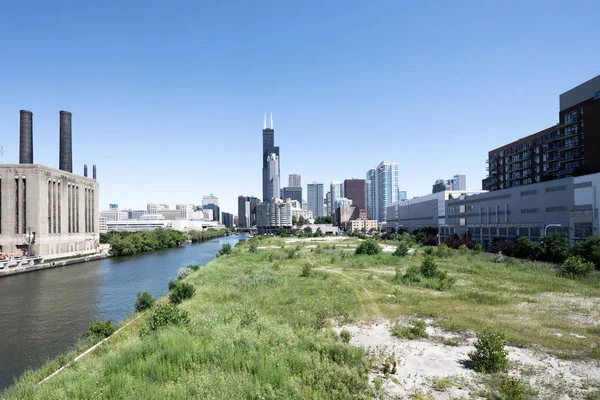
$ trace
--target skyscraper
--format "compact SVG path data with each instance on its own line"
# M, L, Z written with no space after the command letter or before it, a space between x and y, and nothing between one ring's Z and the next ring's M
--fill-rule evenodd
M323 183L314 182L307 185L308 209L312 211L314 218L324 216L324 202Z
M301 205L303 200L302 197L302 191L303 193L302 187L286 187L282 189L282 194L281 198L284 200L286 199L297 200Z
M335 208L336 200L343 197L343 183L340 181L332 181L330 187L330 203L329 201L330 209L330 213L331 215L335 214Z
M251 196L238 196L238 227L243 228L250 228L256 225L256 207L258 203L258 198Z
M279 147L274 145L274 137L273 120L271 114L271 127L267 128L266 112L264 117L263 138L262 161L263 164L262 173L262 200L268 202L279 195L280 191L279 184L280 180Z
M218 198L219 197L215 196L211 193L212 194L203 196L202 203L203 206L211 204L213 204L217 206L219 205Z
M290 174L289 177L289 182L288 186L291 187L302 187L301 182L301 175L299 174Z
M363 179L348 179L344 181L344 194L346 198L352 200L352 204L356 206L359 210L366 210L367 206L366 193L366 181Z
M398 175L398 164L396 163L382 161L377 167L375 173L375 202L376 212L375 217L380 222L386 221L387 209L387 205L398 201L399 188Z
M368 219L376 219L376 212L377 210L375 198L376 200L375 172L377 171L372 167L366 174L365 187L366 185L366 195L367 215Z

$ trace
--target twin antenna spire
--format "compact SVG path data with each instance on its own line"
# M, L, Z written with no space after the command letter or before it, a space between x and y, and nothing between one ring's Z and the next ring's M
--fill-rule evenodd
M262 129L267 129L267 119L266 112L265 110L264 117L264 125L263 123L264 128ZM273 126L273 120L272 113L271 111L270 118L270 129L274 129Z

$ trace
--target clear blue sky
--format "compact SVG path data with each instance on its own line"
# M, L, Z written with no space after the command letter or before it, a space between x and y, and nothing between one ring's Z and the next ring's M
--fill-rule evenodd
M558 95L600 73L600 3L596 1L492 1L423 1L359 1L292 2L287 1L191 2L178 1L132 2L4 2L0 11L0 143L5 149L4 163L18 163L19 109L33 111L35 163L58 167L58 110L73 112L74 170L82 174L84 163L98 165L101 206L142 207L148 202L201 203L202 194L218 194L223 211L237 213L238 194L261 195L261 132L264 109L274 114L276 144L281 147L281 171L284 184L289 173L301 173L303 182L364 178L366 171L384 159L400 164L400 187L412 197L429 193L434 179L465 173L469 189L480 189L488 150L558 122Z

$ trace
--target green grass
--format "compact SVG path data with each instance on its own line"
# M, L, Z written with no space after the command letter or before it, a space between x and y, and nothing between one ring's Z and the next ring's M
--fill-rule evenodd
M331 325L386 318L432 318L434 324L453 331L478 331L488 329L503 332L509 344L539 348L564 358L600 359L598 331L593 326L575 322L570 316L574 309L583 318L593 315L593 310L576 302L579 298L598 306L600 299L600 280L596 273L585 279L573 280L560 277L552 266L527 262L495 263L491 255L453 252L449 257L435 259L438 266L456 279L456 283L443 292L417 285L406 285L394 279L397 270L403 273L409 266L420 267L423 250L418 248L415 255L395 257L390 253L367 256L332 248L317 252L304 248L311 242L302 242L300 252L285 249L297 246L278 239L260 239L259 246L278 246L250 252L251 243L240 243L233 251L188 276L184 281L195 285L195 296L177 306L189 313L189 325L162 327L153 335L140 335L151 310L89 356L71 365L47 383L37 386L37 382L57 368L65 359L52 361L40 370L30 372L0 396L9 399L117 398L174 399L198 398L215 399L243 398L288 399L323 398L371 398L379 392L369 382L370 360L362 349L351 346L331 329ZM587 336L584 341L569 333ZM307 273L303 273L306 265L312 266Z

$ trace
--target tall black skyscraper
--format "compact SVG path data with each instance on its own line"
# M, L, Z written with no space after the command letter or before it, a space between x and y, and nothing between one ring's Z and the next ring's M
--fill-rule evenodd
M280 184L279 147L274 145L274 132L272 114L270 120L271 124L270 128L267 128L266 112L264 117L263 138L263 149L262 160L263 164L262 173L262 200L265 202L269 202L274 198L279 196L280 190Z

